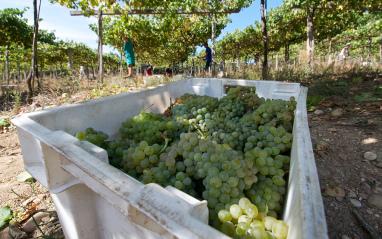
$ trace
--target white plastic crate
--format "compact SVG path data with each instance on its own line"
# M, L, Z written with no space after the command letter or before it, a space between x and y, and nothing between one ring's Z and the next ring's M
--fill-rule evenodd
M130 238L230 238L207 225L208 213L206 201L200 201L172 187L163 188L155 184L144 185L109 165L106 151L88 142L82 142L71 135L88 127L105 132L113 139L118 138L120 125L126 118L138 115L141 110L157 113L162 113L175 98L187 93L220 97L225 96L225 85L256 87L256 93L261 97L276 99L288 99L293 95L298 102L295 114L290 168L287 197L285 201L283 218L289 226L289 239L328 239L323 205L307 120L306 103L307 89L295 83L203 78L194 78L170 83L138 91L121 94L87 102L58 107L14 117L10 120L16 125L23 154L25 169L44 186L50 190L66 239Z

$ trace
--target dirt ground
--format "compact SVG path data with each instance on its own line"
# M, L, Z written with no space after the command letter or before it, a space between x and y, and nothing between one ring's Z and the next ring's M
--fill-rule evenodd
M353 211L359 212L363 219L374 229L377 234L382 235L382 212L381 201L378 207L370 203L370 197L375 198L377 194L381 200L382 191L382 150L382 101L378 98L374 101L364 101L358 102L353 100L356 94L361 96L361 92L372 92L376 86L381 86L381 79L371 79L359 85L351 86L346 89L351 97L345 98L338 94L328 97L317 105L315 111L309 112L309 124L312 143L315 150L316 165L321 187L329 236L329 238L345 238L364 239L373 238L368 231L362 228L360 222L355 216ZM365 159L367 151L379 155L378 159ZM336 115L339 108L342 114Z
M328 229L329 238L333 239L340 238L368 239L372 238L369 232L362 227L360 222L353 213L355 209L363 218L378 234L382 236L382 209L370 203L368 199L374 195L382 196L382 168L376 163L382 159L382 102L380 98L373 101L363 101L359 102L352 100L355 94L372 90L376 86L382 87L382 79L371 79L353 87L347 87L349 98L337 94L326 98L317 104L313 110L308 113L310 131L322 193ZM0 208L8 205L14 210L20 210L26 214L28 207L38 211L54 211L54 207L51 202L49 192L37 182L31 183L18 181L17 176L24 171L21 151L16 130L11 128L0 133ZM41 229L45 234L60 229L57 221ZM377 159L364 159L365 152L371 152L381 156ZM42 235L38 229L27 238L35 238ZM50 220L56 217L53 212Z
M8 205L13 211L16 211L21 214L19 218L21 223L20 226L26 224L29 220L34 220L29 217L38 213L45 212L46 216L45 221L43 220L40 226L41 231L36 228L32 233L28 234L28 238L43 238L40 236L49 235L56 235L51 238L61 238L58 236L63 234L55 212L55 208L51 199L49 191L36 181L30 182L19 181L17 177L19 175L23 172L25 172L21 150L17 133L15 129L11 129L9 132L0 134L0 208ZM4 234L0 234L0 238L2 238Z
M315 155L316 163L322 191L324 205L329 234L329 238L342 238L343 234L351 238L371 238L368 232L364 230L360 227L360 223L353 214L351 210L357 210L370 225L380 234L382 234L382 210L369 204L367 199L374 194L382 195L381 187L382 177L382 168L377 167L374 162L364 159L365 152L372 152L376 153L382 151L382 131L381 122L379 119L378 124L366 122L375 118L375 116L353 113L345 113L342 117L338 118L331 117L330 113L326 110L322 116L318 117L312 114L309 116L309 120L312 143L316 146ZM319 144L324 142L321 150L317 149ZM335 191L334 195L327 191L331 189ZM361 121L366 123L357 124ZM356 205L358 201L361 205Z

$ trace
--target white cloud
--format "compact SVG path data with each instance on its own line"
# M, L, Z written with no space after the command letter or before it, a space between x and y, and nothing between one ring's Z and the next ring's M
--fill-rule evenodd
M67 39L72 40L78 42L82 42L86 44L89 44L89 46L92 47L90 44L95 45L96 45L97 36L94 32L90 30L87 24L82 24L78 21L77 23L80 26L74 29L73 24L76 24L75 19L67 24L63 25L61 24L57 24L57 22L47 21L43 21L39 24L41 29L45 29L51 31L55 31L55 34L58 38L63 39Z

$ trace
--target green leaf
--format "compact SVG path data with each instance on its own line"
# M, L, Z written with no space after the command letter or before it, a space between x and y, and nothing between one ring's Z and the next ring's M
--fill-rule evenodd
M354 100L358 102L371 101L376 101L376 98L366 98L356 95L354 98Z
M346 82L335 82L334 85L337 86L346 86L349 84Z
M4 119L0 120L0 126L7 127L11 126L10 125L9 120L6 118L2 118Z
M353 79L354 84L355 83L359 83L358 84L362 83L363 80L361 76L359 76Z
M382 93L382 87L376 87L374 88L375 92L380 93Z
M371 97L373 94L373 92L363 92L361 93L362 97L367 98L371 98Z
M318 140L329 144L330 144L330 142L324 139L323 139Z
M17 180L20 181L25 182L29 182L33 180L33 177L27 172L25 171L23 172L17 176Z
M9 206L6 206L0 209L0 230L6 227L8 224L9 219L13 218L12 217L12 213L11 210Z
M319 101L321 101L322 97L321 95L316 95L312 96L308 96L307 99L307 105L310 106L316 106Z

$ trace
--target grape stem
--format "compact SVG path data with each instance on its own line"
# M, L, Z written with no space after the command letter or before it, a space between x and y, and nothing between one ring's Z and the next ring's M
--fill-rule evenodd
M193 125L197 130L199 134L203 137L204 140L207 136L204 134L203 133L197 126L198 125L194 124Z
M223 120L222 120L217 116L216 115L216 120L220 122L223 122Z
M154 105L154 103L152 104L148 107L145 109L144 108L145 111Z
M167 147L168 146L168 142L171 140L169 139L164 135L160 132L158 134L163 138L165 139L165 145L164 146L158 154L158 155L162 153Z

